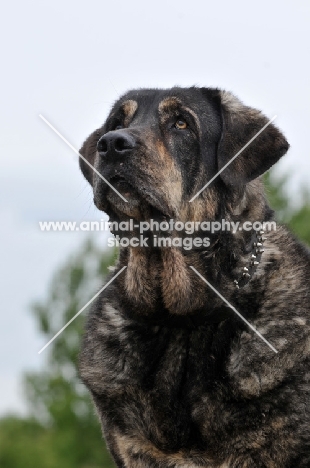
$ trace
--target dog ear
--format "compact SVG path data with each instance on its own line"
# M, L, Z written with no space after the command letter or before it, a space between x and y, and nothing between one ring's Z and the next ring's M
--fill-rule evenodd
M218 170L221 170L269 121L260 111L246 106L231 93L217 90L220 101L222 120L222 133L218 148ZM229 186L243 185L261 175L269 169L287 152L289 145L282 133L271 123L237 156L221 174L222 180Z
M79 162L80 168L84 176L89 183L93 186L93 178L94 172L91 166L94 166L97 149L97 144L102 134L102 128L96 130L86 139L81 148L79 152L83 157L79 157ZM89 164L85 161L86 159Z

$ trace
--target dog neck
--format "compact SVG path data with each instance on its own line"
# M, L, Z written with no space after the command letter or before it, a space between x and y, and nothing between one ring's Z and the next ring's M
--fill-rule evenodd
M234 239L232 235L224 234L208 251L195 250L185 251L179 248L169 247L158 249L132 248L124 249L120 257L121 264L126 264L127 268L125 272L124 293L131 304L145 316L153 316L158 310L158 303L171 314L181 316L192 314L205 308L207 303L213 303L215 308L222 306L221 300L217 298L210 288L195 272L198 272L229 300L236 294L236 287L240 295L242 288L255 276L255 272L263 253L256 254L256 259L252 258L256 249L260 249L260 246L255 246L258 236L254 233L249 233L243 241Z

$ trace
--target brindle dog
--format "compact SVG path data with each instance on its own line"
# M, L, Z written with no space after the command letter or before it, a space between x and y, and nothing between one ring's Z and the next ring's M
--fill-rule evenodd
M127 267L97 299L89 315L80 358L80 374L91 393L101 420L104 435L117 466L125 468L258 468L310 468L310 370L309 307L310 253L282 226L275 231L256 233L239 229L235 234L228 230L210 238L210 248L199 247L187 250L181 247L125 247L120 249L119 259L110 280L123 266ZM244 105L230 93L216 89L194 88L152 89L130 91L115 104L105 124L85 141L80 154L126 198L127 203L81 159L82 172L93 187L95 204L115 221L134 219L135 223L151 219L183 221L221 220L236 221L270 221L274 216L266 201L260 176L286 153L289 143L272 123L192 201L193 197L268 121L259 111ZM198 276L191 265L273 345L277 354Z

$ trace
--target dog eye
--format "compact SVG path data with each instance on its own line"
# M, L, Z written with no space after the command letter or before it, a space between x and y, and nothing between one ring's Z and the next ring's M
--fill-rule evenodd
M112 129L115 130L119 130L123 128L123 126L119 124L117 125Z
M188 126L187 122L186 121L182 119L178 119L175 124L175 127L179 130L185 130Z

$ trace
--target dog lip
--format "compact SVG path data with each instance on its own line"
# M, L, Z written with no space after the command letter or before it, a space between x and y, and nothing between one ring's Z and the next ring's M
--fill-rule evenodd
M134 184L129 181L126 177L120 174L114 174L113 176L109 177L109 181L113 186L116 189L121 191L126 190L131 192L131 193L141 197L141 193L137 190Z
M120 174L115 174L109 178L109 182L113 185L118 184L124 184L128 185L134 189L134 186L129 182L127 178Z
M128 182L124 176L117 174L116 174L111 177L110 178L110 182L126 181L128 184Z
M138 184L138 189L135 184L131 183L123 174L118 173L114 173L113 175L108 178L109 182L117 189L127 188L137 194L137 196L146 201L152 208L156 210L163 216L171 218L175 217L175 213L172 212L172 210L162 204L159 199L153 196L147 189L141 180Z

